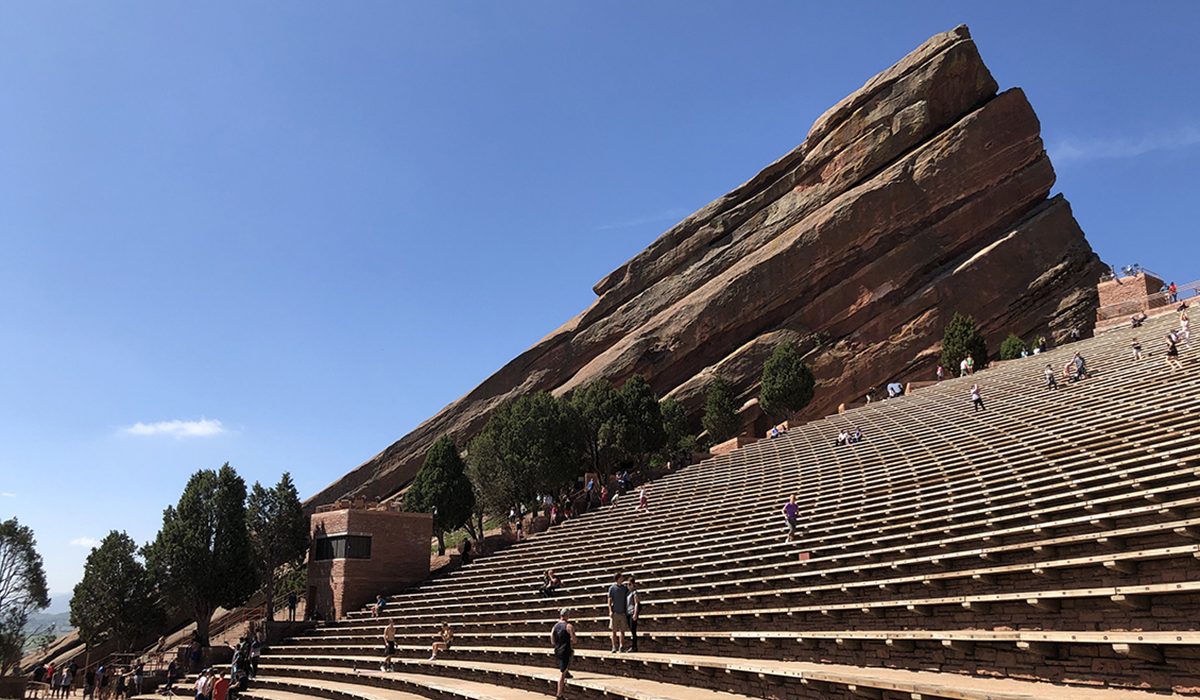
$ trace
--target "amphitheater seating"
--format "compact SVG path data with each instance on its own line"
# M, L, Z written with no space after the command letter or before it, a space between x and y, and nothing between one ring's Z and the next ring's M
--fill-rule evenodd
M1158 342L1174 319L1166 317L1026 358L807 424L671 474L649 485L651 511L636 513L632 497L564 524L447 576L390 597L399 648L396 672L380 672L383 621L362 610L268 650L251 696L263 700L407 700L413 697L522 699L552 695L557 674L548 644L549 629L561 607L572 607L581 641L568 696L644 700L667 698L930 698L987 699L1160 697L1200 693L1200 362L1195 346L1182 346L1183 372L1169 371ZM638 653L609 653L604 591L617 570L637 575L643 603ZM1052 391L1043 387L1042 370L1047 362L1058 370L1077 349L1085 355L1094 376ZM794 493L802 507L803 536L788 544L779 508ZM436 627L445 620L455 629L455 647L436 661L426 660ZM566 584L553 598L534 594L544 569L553 567ZM864 442L835 447L832 437L853 425L864 430ZM987 409L973 413L967 393L972 382L981 384ZM1142 338L1150 356L1135 363L1128 348L1133 334Z

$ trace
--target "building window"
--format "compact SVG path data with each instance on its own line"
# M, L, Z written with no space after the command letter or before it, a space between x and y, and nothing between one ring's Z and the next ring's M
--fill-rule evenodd
M371 536L355 535L340 535L328 537L319 537L314 540L315 560L344 559L369 559L371 555Z

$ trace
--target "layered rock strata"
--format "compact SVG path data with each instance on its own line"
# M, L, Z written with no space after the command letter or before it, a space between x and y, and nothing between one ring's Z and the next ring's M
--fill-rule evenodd
M637 373L646 376L660 394L677 396L697 421L705 383L717 373L731 381L746 399L755 395L763 361L777 342L793 339L807 351L820 388L805 415L819 416L887 381L930 378L945 323L956 310L974 315L995 349L1006 334L1064 336L1073 329L1090 332L1097 303L1095 285L1102 268L1062 196L1047 198L1056 177L1041 140L1039 122L1019 88L1000 92L964 26L935 36L819 117L802 144L742 185L672 227L643 251L595 285L596 302L391 446L312 497L311 505L349 494L387 497L410 480L434 439L448 433L462 443L481 428L493 408L506 399L538 389L562 393L600 376L618 383Z

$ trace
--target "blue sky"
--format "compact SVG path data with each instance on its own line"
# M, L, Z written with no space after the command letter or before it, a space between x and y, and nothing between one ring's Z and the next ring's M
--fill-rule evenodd
M70 590L90 543L115 527L148 541L191 471L229 461L249 480L272 481L289 469L306 496L369 457L592 301L591 285L678 219L744 180L798 143L816 115L936 32L966 21L1001 87L1023 86L1037 111L1065 193L1093 246L1111 264L1138 262L1181 282L1199 278L1193 190L1200 177L1200 98L1195 90L1200 3L1041 3L553 2L314 3L4 3L0 16L0 518L14 514L36 530L54 591Z

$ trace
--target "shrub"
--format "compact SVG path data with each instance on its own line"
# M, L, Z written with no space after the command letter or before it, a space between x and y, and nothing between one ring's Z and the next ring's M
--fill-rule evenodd
M1000 347L1000 360L1008 360L1020 358L1024 352L1027 352L1027 347L1023 341L1016 335L1010 333L1008 337L1003 341Z

